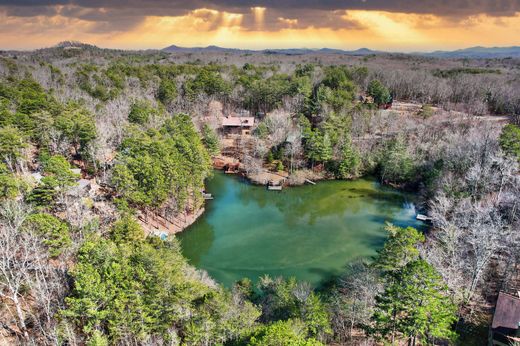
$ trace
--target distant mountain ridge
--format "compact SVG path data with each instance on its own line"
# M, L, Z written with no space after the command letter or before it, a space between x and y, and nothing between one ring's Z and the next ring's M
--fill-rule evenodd
M279 55L294 55L317 54L334 54L356 56L362 56L386 54L393 54L423 56L427 57L459 59L460 58L482 58L486 59L499 58L520 58L520 46L502 47L486 47L478 46L449 51L440 50L431 52L413 52L409 53L374 50L367 48L362 48L355 50L346 50L330 48L313 49L307 48L286 48L255 50L249 49L231 48L221 47L214 45L203 47L184 47L172 45L159 50L159 51L171 53L202 53L206 52L215 53L244 54L251 54L255 53ZM104 49L93 45L76 41L63 41L52 47L42 49L69 49L73 48L92 49ZM158 51L154 49L149 49L145 51Z
M406 54L433 57L442 58L493 58L520 57L520 46L504 47L483 47L479 46L449 51L420 52L406 53L399 53L374 50L366 48L362 48L355 50L347 50L327 48L316 49L300 48L274 49L255 50L232 48L227 48L215 46L201 47L181 47L173 45L162 49L162 51L169 52L182 52L186 53L203 52L243 53L241 54L254 53L277 54L292 55L315 54L323 53L332 54L354 55L358 56L380 54Z
M386 52L371 50L367 48L363 48L352 51L328 48L317 49L301 48L274 49L254 50L247 49L227 48L212 45L205 47L183 47L172 45L162 49L162 51L173 53L215 52L228 53L239 53L243 54L252 53L278 54L289 55L299 55L317 53L341 54L350 55L359 55L382 54Z
M416 53L418 54L444 58L495 58L516 57L520 57L520 46L502 47L485 47L477 46L468 48L451 51L436 51L429 53Z
M172 45L165 48L161 49L161 51L170 52L174 53L175 52L189 53L198 52L227 52L240 53L255 52L251 50L246 50L231 48L225 48L213 45L205 47L183 47Z

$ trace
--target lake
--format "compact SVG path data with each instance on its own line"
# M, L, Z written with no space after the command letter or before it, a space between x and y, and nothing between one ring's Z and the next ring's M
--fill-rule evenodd
M251 185L239 177L226 175L221 172L216 172L207 183L207 191L213 194L214 200L207 201L205 213L189 228L177 236L181 241L183 253L194 266L205 270L219 282L228 287L241 278L248 277L255 283L261 275L295 277L316 286L341 273L347 264L359 259L370 259L383 245L387 237L384 226L387 221L402 226L422 227L422 223L416 220L413 196L381 185L370 179L361 179L354 181L327 181L312 185L288 188L281 191L267 191L265 187Z

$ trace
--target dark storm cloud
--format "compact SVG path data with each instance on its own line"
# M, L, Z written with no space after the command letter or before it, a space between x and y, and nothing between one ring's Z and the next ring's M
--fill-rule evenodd
M302 28L313 27L337 29L357 29L362 27L359 23L342 18L346 13L342 10L324 10L320 9L306 10L296 10L292 9L289 11L277 8L268 8L265 18L265 22L263 26L263 30L275 30L281 27ZM252 15L245 16L245 21L250 20L254 22ZM289 25L289 21L293 21L296 20L296 23Z
M332 10L355 9L378 10L413 13L430 13L440 15L448 15L452 14L465 15L484 13L495 16L510 15L520 10L520 0L323 0L319 1L311 0L227 0L220 1L202 0L183 1L175 0L150 0L144 1L136 0L12 0L0 0L0 5L11 6L36 7L58 5L76 5L86 8L115 8L119 9L126 8L133 9L145 15L149 11L156 15L157 10L162 9L168 11L181 12L203 7L217 9L232 10L241 12L255 6L260 6L269 8L289 11L294 10Z
M56 8L53 6L37 5L39 6L9 6L4 8L9 15L19 17L31 17L39 15L48 16L52 16L57 14Z
M228 0L217 3L232 8L238 8L256 6L261 6L269 8L283 9L289 11L293 9L324 10L375 10L395 12L430 14L434 14L443 16L458 15L463 15L463 16L483 13L494 16L510 15L520 10L520 0L345 0L341 1L327 0L318 1L308 0L266 0L262 1L240 0Z
M140 23L147 16L177 16L186 14L196 9L205 8L244 14L243 26L252 29L255 23L251 13L251 7L267 7L264 30L275 30L288 25L289 21L283 21L282 19L294 20L292 27L356 28L357 23L344 21L341 17L345 10L373 10L437 15L456 19L478 14L485 14L496 17L513 15L520 10L520 0L335 0L256 0L226 0L222 1L200 0L185 1L173 0L149 0L145 1L131 0L0 0L0 9L12 16L27 17L39 15L48 16L59 14L66 17L82 19L97 23L95 31L125 30Z

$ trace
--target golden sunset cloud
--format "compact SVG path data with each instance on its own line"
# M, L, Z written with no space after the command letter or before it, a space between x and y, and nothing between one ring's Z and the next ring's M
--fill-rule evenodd
M346 10L325 12L328 18L333 18L335 25L330 27L313 24L305 26L299 18L278 16L276 11L263 7L252 7L243 13L206 8L194 9L175 16L147 15L120 29L111 22L109 29L104 30L96 16L103 16L107 9L80 9L55 6L52 15L18 16L0 10L0 49L28 49L54 45L61 40L77 40L105 47L133 49L160 48L173 44L181 46L204 46L211 45L255 49L291 47L356 49L362 47L395 51L429 51L438 49L459 48L477 45L504 46L520 44L520 15L516 13L499 17L482 14L471 15L463 18L442 17L438 15L368 10ZM74 10L74 16L64 14Z

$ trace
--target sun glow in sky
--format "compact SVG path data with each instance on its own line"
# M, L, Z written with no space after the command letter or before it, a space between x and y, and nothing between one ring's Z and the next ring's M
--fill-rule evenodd
M423 7L410 0L392 1L354 0L338 2L324 0L324 5L315 6L311 1L279 0L280 5L274 6L272 1L254 3L250 1L195 1L189 6L182 2L160 0L142 1L53 1L13 2L0 0L0 49L30 49L51 46L62 40L76 40L104 47L133 49L161 48L173 44L180 46L199 46L216 45L227 47L256 49L273 48L320 48L324 47L348 49L367 48L396 51L430 51L440 49L454 49L478 45L487 46L505 46L520 45L520 2L513 0L503 0L500 8L495 1L453 0L450 5L439 6L439 2L424 1ZM471 2L478 4L472 7Z

